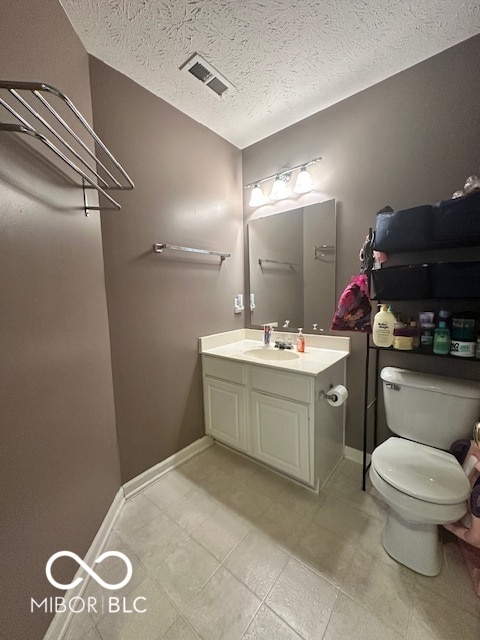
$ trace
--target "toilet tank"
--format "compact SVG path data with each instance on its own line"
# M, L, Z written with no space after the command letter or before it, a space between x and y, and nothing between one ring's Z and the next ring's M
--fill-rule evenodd
M423 373L392 367L384 367L381 372L387 425L392 432L402 437L431 446L447 450L454 441L463 438L471 439L473 427L480 415L480 383L471 381Z

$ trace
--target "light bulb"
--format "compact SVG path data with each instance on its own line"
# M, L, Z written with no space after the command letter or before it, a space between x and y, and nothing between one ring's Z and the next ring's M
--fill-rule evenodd
M289 179L284 176L277 175L273 184L269 197L273 200L280 200L286 198L290 195L290 191L287 186L287 180Z
M296 193L306 193L310 191L314 188L313 181L311 175L305 166L303 166L298 174L296 182L293 191Z
M249 202L249 206L253 207L257 207L261 206L266 203L266 198L264 193L259 184L255 184L252 190L251 195Z

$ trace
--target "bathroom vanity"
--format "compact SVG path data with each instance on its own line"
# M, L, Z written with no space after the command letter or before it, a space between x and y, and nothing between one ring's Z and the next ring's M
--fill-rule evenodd
M204 402L206 433L215 439L273 468L318 491L325 483L343 456L345 405L331 406L325 396L331 387L345 383L346 362L350 349L350 338L308 335L305 353L277 349L273 345L265 347L262 341L263 331L246 329L200 338L199 345L202 361ZM283 334L275 332L275 337L282 338Z

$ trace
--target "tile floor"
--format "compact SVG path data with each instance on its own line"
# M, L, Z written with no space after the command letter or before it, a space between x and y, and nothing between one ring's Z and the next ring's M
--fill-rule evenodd
M386 512L370 491L360 491L361 465L344 460L319 496L217 444L212 446L126 502L105 549L123 551L133 562L133 577L120 594L129 609L137 597L145 598L146 613L74 614L65 640L448 640L480 638L480 599L475 594L454 538L445 532L445 559L442 573L436 578L425 578L396 563L385 554L379 540ZM85 596L100 596L102 589L90 579ZM105 568L104 578L114 582L118 568L118 563Z

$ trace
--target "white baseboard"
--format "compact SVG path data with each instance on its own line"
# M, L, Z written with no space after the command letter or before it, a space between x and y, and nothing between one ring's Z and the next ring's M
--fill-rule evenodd
M94 563L95 559L101 554L118 516L126 500L134 496L147 486L167 473L180 464L213 444L213 439L208 436L204 436L183 449L134 478L120 487L102 523L83 560L90 568ZM68 609L68 602L73 597L82 597L88 583L89 577L80 567L74 577L83 577L82 585L66 592L64 596L68 614L56 614L47 630L43 640L61 640L66 633L72 617L75 614Z
M213 439L208 436L203 437L177 452L168 458L148 469L123 485L124 495L127 500L131 498L152 483L167 473L180 464L213 444Z
M345 458L361 464L363 464L363 451L348 446L344 446L344 456ZM371 454L367 454L367 464L369 463L371 458Z
M93 565L96 558L101 554L103 550L117 518L125 502L123 487L120 487L101 525L84 558L84 562L89 566ZM66 632L69 624L74 613L69 610L67 605L68 614L56 614L48 628L43 640L61 640ZM83 581L80 586L66 592L64 596L66 604L73 597L82 597L90 578L80 567L73 578L82 577Z

